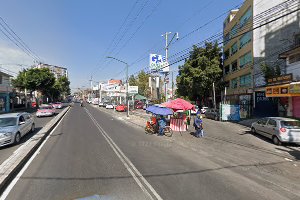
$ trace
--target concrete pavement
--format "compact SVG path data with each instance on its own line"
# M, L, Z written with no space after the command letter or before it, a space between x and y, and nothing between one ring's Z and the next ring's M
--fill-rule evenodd
M55 131L10 192L7 199L71 199L99 194L116 199L147 199L147 195L137 183L122 160L108 142L107 137L117 146L140 173L157 194L163 199L276 199L300 199L299 168L295 166L298 162L287 160L277 154L273 154L264 149L249 148L251 141L248 146L238 145L228 141L227 137L221 138L206 137L198 140L189 134L182 135L176 134L171 138L146 135L139 126L132 126L121 117L109 114L88 105L86 109L78 107L72 108ZM231 132L240 132L230 125L226 128L220 125L211 125L207 122L207 130L209 135ZM180 137L191 138L195 143L187 144L180 145L176 139ZM152 199L157 199L154 194L138 175L137 178L151 195ZM106 131L107 135L102 134L100 130ZM236 143L242 142L237 139Z

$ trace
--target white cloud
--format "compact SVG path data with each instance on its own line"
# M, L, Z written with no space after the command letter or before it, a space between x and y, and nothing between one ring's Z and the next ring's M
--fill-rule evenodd
M26 54L22 51L16 47L17 48L15 48L4 43L0 43L0 67L7 70L17 73L21 68L19 65L20 64L25 66L23 67L29 66L33 64L33 59Z

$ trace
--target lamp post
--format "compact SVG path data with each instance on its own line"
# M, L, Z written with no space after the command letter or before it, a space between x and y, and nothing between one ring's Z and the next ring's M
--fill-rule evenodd
M127 113L127 117L129 117L129 105L128 96L129 98L128 91L128 86L129 88L128 79L128 70L129 66L128 63L125 62L116 58L109 56L107 56L107 58L113 59L126 65L126 97Z

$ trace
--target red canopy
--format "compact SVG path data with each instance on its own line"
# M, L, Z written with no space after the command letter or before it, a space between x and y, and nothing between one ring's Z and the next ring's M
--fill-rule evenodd
M161 106L173 109L174 110L194 110L194 105L193 105L187 101L183 100L184 99L177 98L177 99L161 104Z

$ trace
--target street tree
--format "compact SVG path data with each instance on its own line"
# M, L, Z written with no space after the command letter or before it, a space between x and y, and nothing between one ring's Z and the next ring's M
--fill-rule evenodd
M181 96L190 100L204 99L208 98L211 93L213 84L214 82L217 88L221 88L222 66L221 58L222 55L221 50L217 43L205 43L204 47L193 46L193 49L190 53L189 57L182 66L179 66L179 74L177 77L177 96Z
M271 78L273 78L277 76L280 76L281 74L281 69L279 65L273 66L273 67L265 63L262 63L261 66L261 70L264 76L265 81L267 84L267 80Z
M133 76L135 75L132 75L130 76L128 81L130 86L136 86L137 84L137 79Z
M14 79L12 81L13 86L21 90L25 89L25 88L29 90L31 94L34 91L39 91L43 94L47 94L49 89L52 88L55 82L55 78L53 74L54 73L51 73L49 69L45 68L40 68L42 69L36 68L32 68L23 71L19 73L17 77Z
M69 79L65 76L61 76L63 77L58 78L57 82L54 86L57 84L57 86L55 87L59 88L60 95L64 98L68 95L70 95L71 92L70 87L70 83Z
M150 75L146 73L142 70L138 75L137 77L137 81L136 83L139 89L137 90L139 90L139 94L140 94L147 97L149 96L148 86L149 84L149 79Z

